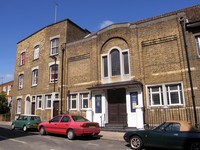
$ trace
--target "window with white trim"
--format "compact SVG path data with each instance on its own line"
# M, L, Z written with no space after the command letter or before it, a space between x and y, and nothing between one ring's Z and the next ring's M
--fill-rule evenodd
M177 83L173 84L164 84L152 86L147 86L148 92L149 107L150 106L172 106L183 105L183 95L182 84L180 83Z
M22 74L21 73L18 77L18 89L22 89L23 87L24 75Z
M32 72L32 86L36 86L38 83L38 69L34 69Z
M6 92L7 88L6 86L3 86L3 92Z
M195 38L197 50L198 57L200 57L200 35L196 36L195 37Z
M80 93L81 109L84 109L89 108L89 93Z
M17 113L16 111L17 114L21 114L21 101L22 101L20 97L18 100L17 98L17 111L16 109Z
M37 109L42 109L42 96L37 96L37 101L36 99L37 103Z
M70 109L77 109L77 102L78 94L71 94L70 97Z
M36 45L34 48L34 60L39 58L39 49L40 51L39 45Z
M50 83L54 83L54 79L56 82L58 79L58 64L54 64L50 66Z
M25 52L22 52L20 55L20 65L24 65L25 63Z
M45 108L51 108L51 95L46 95L45 98Z
M102 75L105 79L105 77L110 77L128 75L130 73L129 62L129 54L128 50L121 50L117 48L113 48L108 54L103 54L102 57Z
M50 55L57 55L58 54L59 46L59 38L55 38L51 40L51 46Z

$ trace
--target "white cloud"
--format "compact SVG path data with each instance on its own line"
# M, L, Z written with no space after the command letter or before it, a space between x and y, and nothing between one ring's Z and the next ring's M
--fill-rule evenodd
M104 28L114 23L113 21L107 20L105 21L103 21L100 25L100 29Z

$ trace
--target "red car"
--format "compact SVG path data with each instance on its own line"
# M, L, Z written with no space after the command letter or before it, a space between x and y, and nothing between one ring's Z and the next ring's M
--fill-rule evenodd
M77 136L94 135L98 135L100 132L99 124L95 122L91 122L85 118L81 116L67 114L63 114L55 117L48 122L43 122L38 125L38 130L42 136L43 135L49 133L58 134L67 135L68 139L72 140Z

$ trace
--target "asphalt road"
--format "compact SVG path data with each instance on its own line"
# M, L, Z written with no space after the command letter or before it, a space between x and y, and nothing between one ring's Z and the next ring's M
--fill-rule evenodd
M69 140L65 137L67 136L49 135L42 136L37 132L24 132L20 130L17 130L11 131L8 126L0 126L0 150L92 150L122 150L129 150L130 148L128 144L126 142L122 141L107 140L103 139L99 136L91 138L82 137L78 138L75 140Z

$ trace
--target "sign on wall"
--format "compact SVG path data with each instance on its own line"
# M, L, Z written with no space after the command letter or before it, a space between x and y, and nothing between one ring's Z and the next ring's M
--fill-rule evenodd
M136 107L138 104L138 93L136 92L131 92L130 95L130 101L131 105L130 103L131 108L131 112L136 112Z
M95 113L102 113L102 96L100 95L95 95Z

